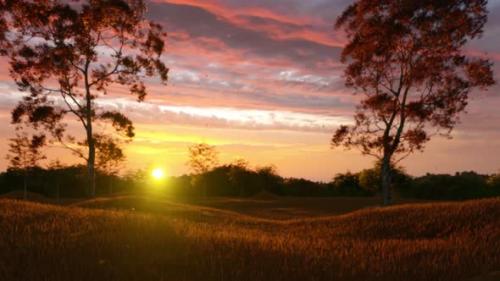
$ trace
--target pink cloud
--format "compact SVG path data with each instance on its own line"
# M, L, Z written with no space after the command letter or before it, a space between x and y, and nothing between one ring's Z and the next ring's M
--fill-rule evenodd
M310 41L329 46L338 47L342 46L345 40L333 37L333 32L329 33L316 30L312 27L322 24L321 20L311 17L300 17L280 14L268 9L261 7L249 7L241 8L227 7L217 1L174 0L155 0L152 2L185 5L203 9L241 28L269 34L273 39L280 40L300 39ZM268 22L256 22L251 20L251 18L258 18L266 20ZM294 31L290 32L285 28L286 24L294 27ZM331 30L333 31L333 24Z

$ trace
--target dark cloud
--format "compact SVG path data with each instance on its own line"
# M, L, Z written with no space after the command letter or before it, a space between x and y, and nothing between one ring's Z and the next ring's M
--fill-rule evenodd
M266 7L281 14L291 15L306 16L325 22L332 22L339 13L354 1L350 0L310 0L306 1L302 0L273 1L265 0L255 0L251 1L239 0L224 0L220 2L233 7L241 6L254 7L256 6L261 7Z
M191 38L198 38L203 37L214 38L223 42L230 48L237 49L249 54L269 58L285 58L293 63L302 67L313 68L317 61L328 60L338 60L341 49L316 42L312 40L298 39L294 39L282 40L274 38L265 32L254 30L249 26L241 26L224 19L224 18L202 8L193 6L167 3L151 3L149 10L149 17L154 20L164 23L167 31L171 30L176 32L181 31L187 32ZM304 27L299 25L288 24L283 25L286 31L290 33L302 31ZM251 22L270 23L277 23L272 20L253 16L249 17Z

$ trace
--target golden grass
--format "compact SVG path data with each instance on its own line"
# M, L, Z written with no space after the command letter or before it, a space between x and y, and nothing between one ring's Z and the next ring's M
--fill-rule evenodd
M399 280L411 281L418 280L467 280L500 269L500 199L493 199L454 203L418 204L366 209L339 216L302 217L283 220L272 217L256 217L232 210L142 198L125 197L79 203L80 207L61 207L4 199L0 199L0 280L245 280ZM129 209L133 204L135 211L91 209L81 207Z
M135 210L150 213L170 214L180 210L185 211L189 209L196 212L202 210L205 212L216 212L219 216L221 212L232 213L266 219L281 220L337 215L368 208L378 207L382 199L374 197L325 197L321 198L293 197L277 197L273 199L247 198L215 197L179 198L175 197L163 196L152 193L144 193L142 194L125 194L77 202L72 204L74 206L103 209ZM403 200L399 199L397 204L420 203L426 202L421 200Z

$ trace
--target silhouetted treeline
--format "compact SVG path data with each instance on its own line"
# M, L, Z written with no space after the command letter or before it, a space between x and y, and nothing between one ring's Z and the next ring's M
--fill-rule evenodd
M414 178L406 188L402 190L402 194L408 197L426 199L448 199L453 200L470 199L497 196L500 196L500 174L494 175L481 175L472 171L467 172L461 172L454 175L444 174L428 174L424 176Z
M86 177L87 171L86 166L70 166L68 167L46 169L37 167L31 168L27 171L16 169L10 169L0 174L0 194L8 193L13 191L22 190L24 177L27 173L27 191L36 193L53 198L74 198L85 197L88 190ZM96 191L98 195L128 191L132 190L135 186L135 178L128 176L121 177L114 175L109 175L98 172L96 177L97 189Z
M152 183L142 171L124 176L109 175L98 173L96 183L98 195L144 190L154 187L158 191L177 196L216 196L251 197L265 192L281 196L314 197L345 196L374 196L380 193L381 185L379 169L366 169L357 173L346 173L338 174L329 182L319 182L298 178L283 178L271 167L252 169L236 165L222 165L200 175L185 175L168 179L161 183ZM393 179L395 190L402 197L412 198L442 200L456 200L500 196L500 175L483 175L473 172L461 172L454 175L442 174L429 174L418 177L412 177L400 170L395 169ZM72 166L63 168L51 169L33 168L28 171L28 191L38 193L51 198L69 198L84 197L86 193L86 168L82 166ZM22 189L25 171L10 169L0 174L0 193L6 193Z
M360 189L359 185L350 185L348 184L338 187L331 183L317 182L300 178L283 178L270 168L263 168L255 170L231 165L223 165L203 174L194 176L183 176L170 179L166 186L165 190L176 195L199 196L204 193L208 196L220 196L251 197L265 192L281 196L325 197L330 196L369 196L371 194Z

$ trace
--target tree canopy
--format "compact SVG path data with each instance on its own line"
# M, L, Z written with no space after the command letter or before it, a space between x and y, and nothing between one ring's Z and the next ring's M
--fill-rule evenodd
M90 194L93 195L95 189L94 172L96 157L96 149L104 148L109 151L111 137L117 135L113 140L113 151L118 152L120 140L134 137L134 128L132 122L122 113L102 106L97 100L108 94L117 94L116 89L130 93L139 101L143 101L147 94L145 80L149 77L158 77L163 84L168 79L168 70L161 58L165 48L164 39L166 35L159 24L146 20L145 15L146 8L143 0L96 0L52 1L48 0L34 1L16 1L2 0L0 7L0 27L7 27L10 34L0 34L2 44L9 47L3 53L10 58L10 73L20 89L29 93L12 112L13 123L24 123L36 128L41 128L50 133L54 140L68 148L87 162L89 176ZM81 141L67 134L66 123L68 116L73 116L81 125L85 132L85 138ZM99 130L93 125L104 122L110 123L115 130L115 134L105 136L106 130ZM104 146L102 140L108 140Z

